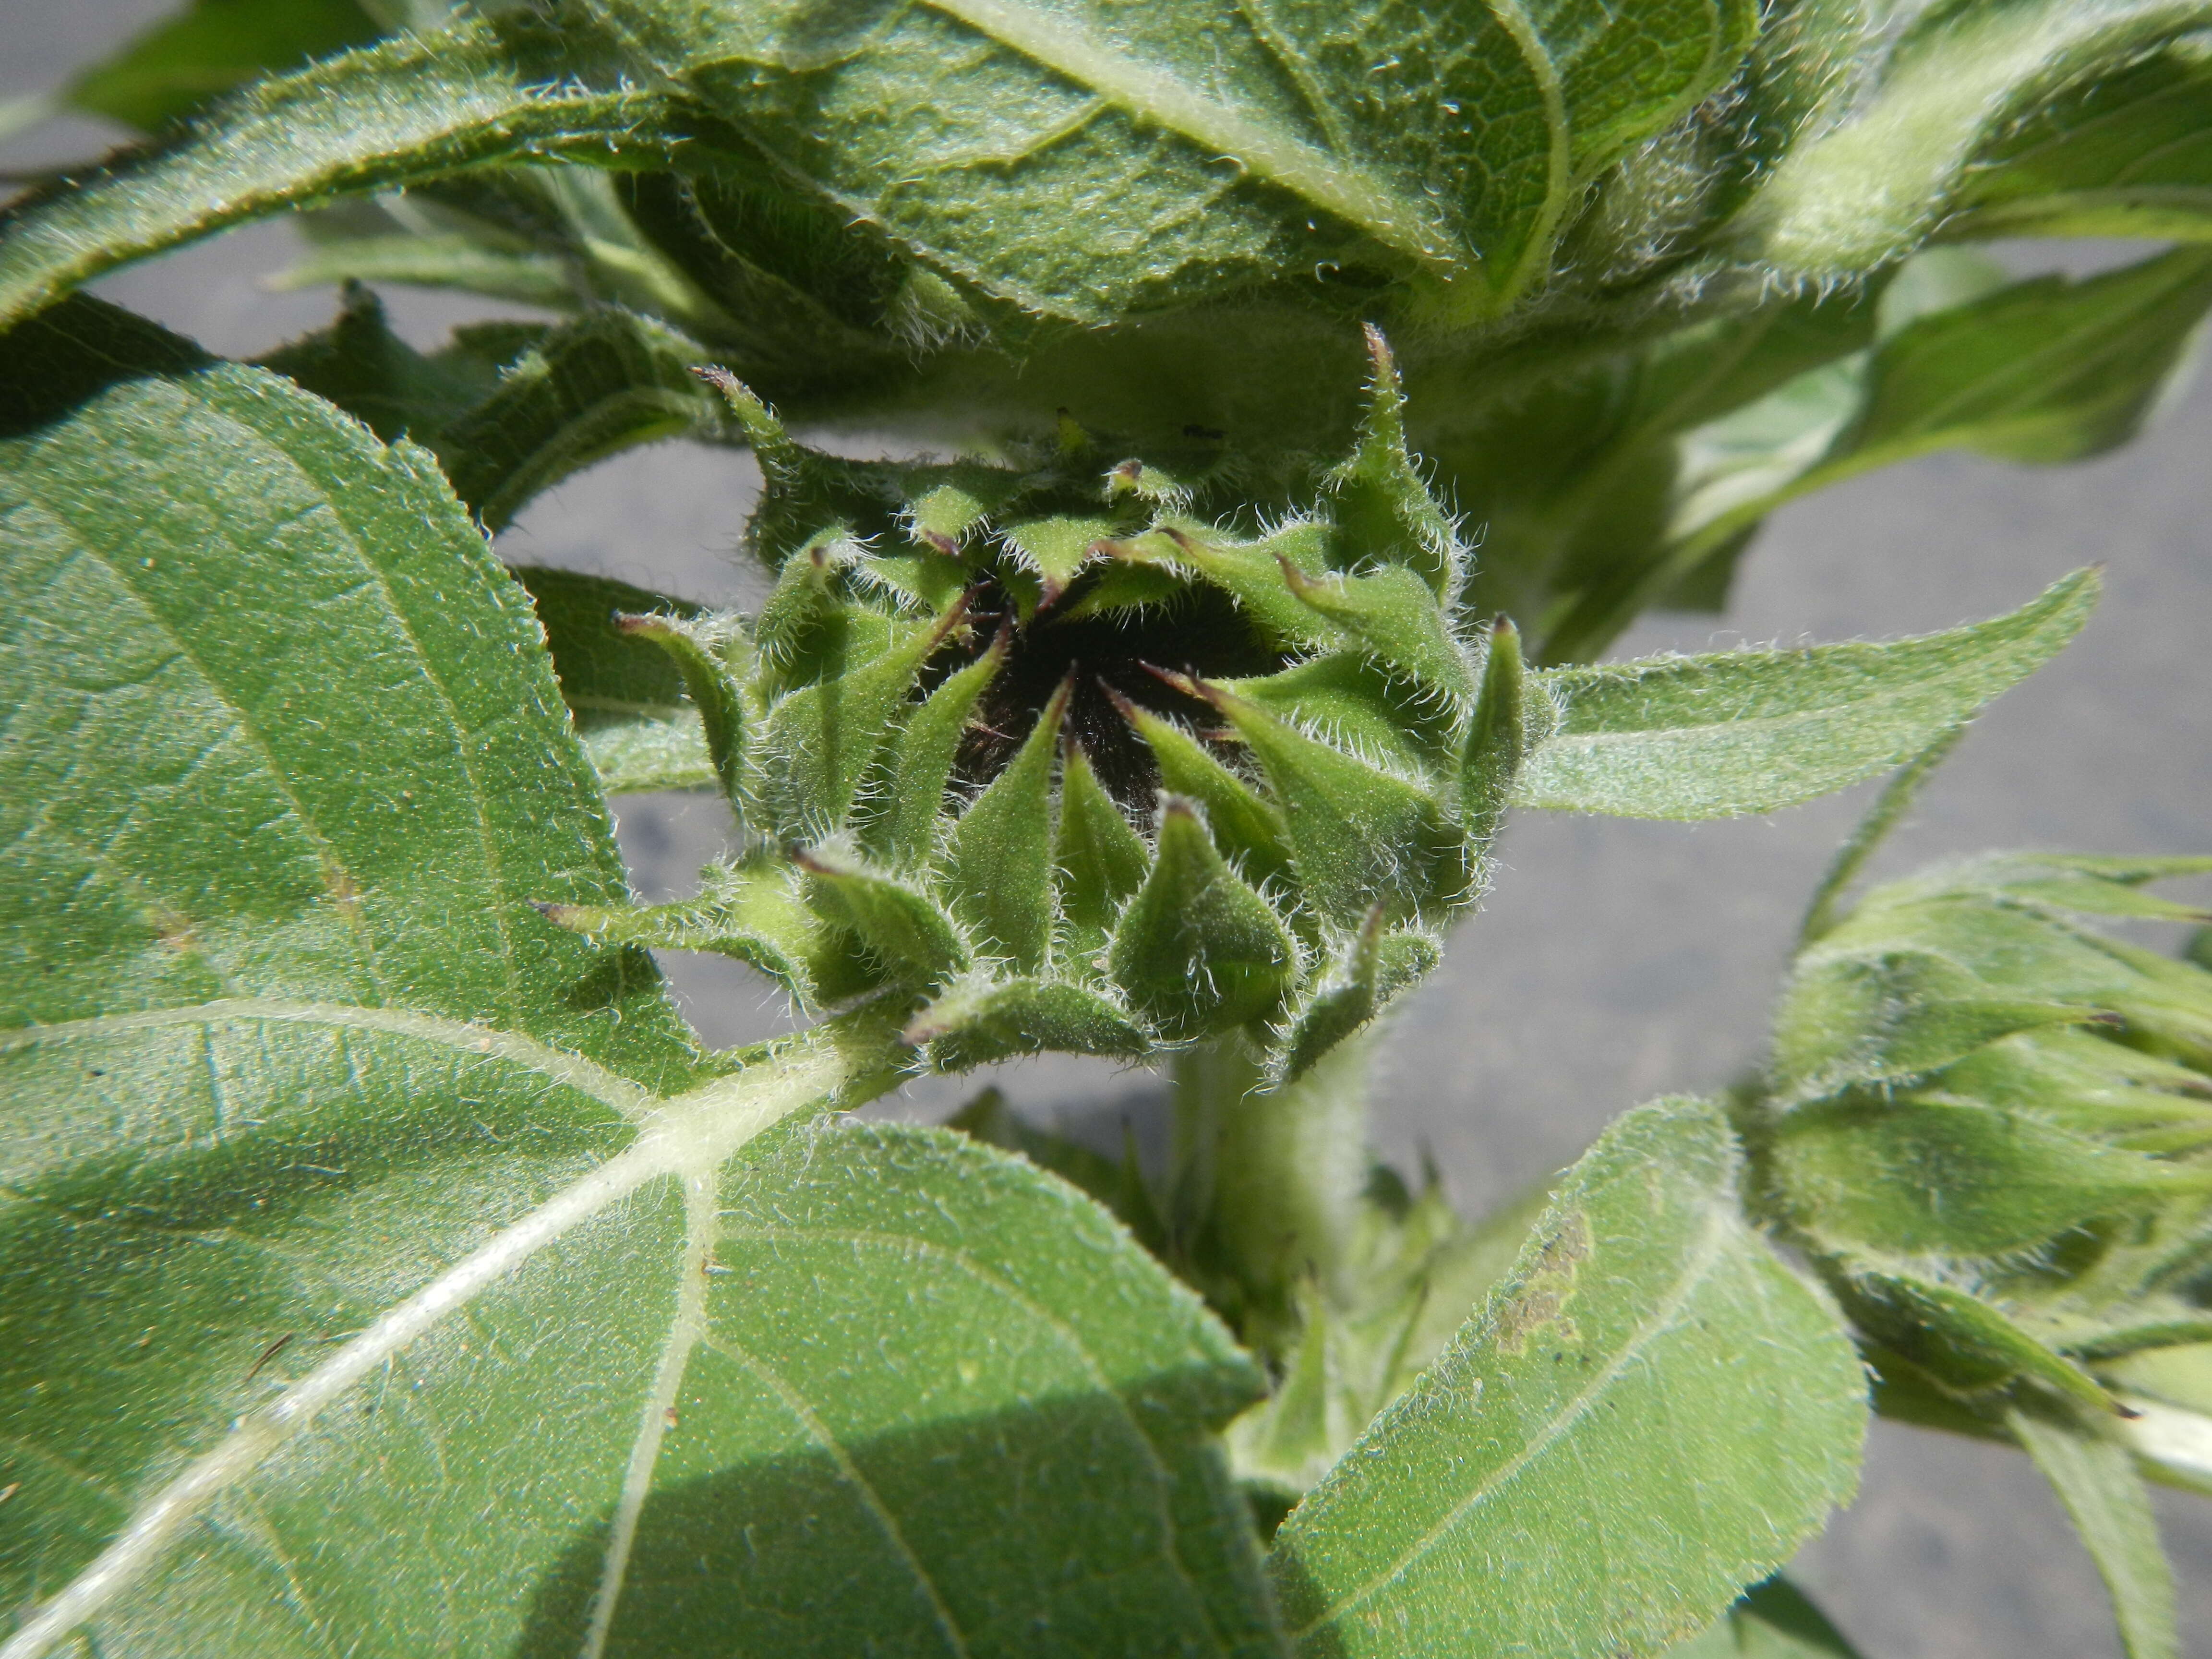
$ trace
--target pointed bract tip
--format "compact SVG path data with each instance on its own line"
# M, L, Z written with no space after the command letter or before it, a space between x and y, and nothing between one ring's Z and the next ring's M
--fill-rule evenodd
M616 611L611 614L611 622L616 631L625 637L659 640L668 640L685 636L687 632L684 619L659 613L635 613Z
M1048 701L1042 718L1048 728L1056 727L1063 717L1076 684L1080 667L1080 663L1071 663Z
M1133 728L1138 726L1143 712L1133 701L1101 676L1095 683L1117 712Z
M1186 673L1140 661L1138 665L1144 671L1176 690L1218 706L1224 694L1205 682Z
M1365 321L1362 325L1366 348L1378 379L1395 377L1395 356L1380 326L1371 321Z

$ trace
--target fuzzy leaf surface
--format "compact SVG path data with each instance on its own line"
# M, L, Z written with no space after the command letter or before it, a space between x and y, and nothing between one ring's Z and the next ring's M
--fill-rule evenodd
M1385 1411L1277 1533L1269 1563L1298 1651L1337 1656L1508 1650L1516 1646L1560 1656L1651 1655L1709 1622L1797 1547L1853 1490L1866 1411L1860 1366L1833 1310L1778 1262L1740 1218L1736 1152L1721 1114L1704 1103L1671 1102L1642 1109L1619 1121L1571 1171L1506 1279L1412 1389Z
M1847 643L1786 651L1726 653L1555 671L1535 677L1560 706L1559 726L1528 759L1516 794L1522 805L1641 817L1698 819L1768 811L1814 798L1911 759L1940 734L2049 659L2085 623L2100 587L2096 572L2087 568L2063 579L2021 611L1982 623L1886 644Z
M532 901L615 908L625 895L603 804L570 731L529 608L422 450L390 447L288 382L73 307L15 337L13 366L91 400L46 410L11 387L0 465L6 842L0 905L0 1485L11 1492L0 1577L0 1651L19 1659L88 1642L110 1655L576 1654L606 1625L614 1650L696 1647L737 1627L775 1651L1035 1653L1034 1627L1107 1630L1129 1651L1274 1652L1249 1526L1209 1437L1258 1387L1224 1331L1086 1200L1017 1162L931 1132L801 1129L724 1166L777 1118L882 1087L896 1052L889 1033L830 1021L731 1075L698 1054L643 952L557 928ZM731 1566L702 1586L691 1565L702 1548Z

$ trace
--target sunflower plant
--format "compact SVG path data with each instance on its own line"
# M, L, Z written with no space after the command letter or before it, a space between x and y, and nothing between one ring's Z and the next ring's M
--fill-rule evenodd
M1990 854L1858 893L1865 859L1978 709L2064 647L2096 602L2091 567L1988 621L1898 641L1596 661L1644 607L1716 608L1766 513L1827 483L1938 448L2060 463L2123 443L2171 392L2212 295L2212 6L2180 0L1642 0L1602 5L1101 0L203 0L10 121L72 106L142 129L145 141L33 185L0 215L0 1659L52 1655L1843 1655L1844 1640L1778 1571L1852 1492L1869 1411L2019 1446L2051 1480L2106 1579L2131 1659L2179 1651L2146 1480L2212 1490L2212 949L2162 956L2114 925L2199 919L2152 886L2212 860ZM1698 819L1774 811L1893 775L1813 901L1764 1061L1735 1091L1629 1110L1559 1180L1479 1218L1367 1153L1364 1082L1375 1033L1478 908L1516 811ZM675 437L751 453L763 482L741 544L764 597L740 611L497 557L488 538L560 478L623 448ZM292 283L345 284L332 326L252 362L227 362L82 289L126 262L279 212L307 235ZM1166 1072L1173 1119L1164 1164L1042 1131L990 1091L934 1129L849 1115L906 1079L1050 1050ZM727 803L727 851L678 902L637 902L613 845L609 798L678 788ZM655 964L669 951L738 957L787 994L786 1035L716 1052L684 1024ZM386 326L377 287L456 288L530 307L420 352ZM2135 238L2141 257L2088 279L2015 278L1975 244L2019 236Z

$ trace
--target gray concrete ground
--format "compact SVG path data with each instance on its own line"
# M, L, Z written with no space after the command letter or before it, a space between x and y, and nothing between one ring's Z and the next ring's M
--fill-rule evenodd
M2203 639L2212 618L2212 381L2124 454L2069 470L2030 471L1950 456L1892 470L1784 510L1765 531L1724 618L1656 616L1639 624L1620 653L1915 632L2008 610L2078 563L2108 563L2109 598L2076 647L1981 720L1880 862L1883 872L1992 845L2161 853L2212 849L2212 659ZM1565 1164L1617 1112L1656 1094L1713 1088L1757 1055L1770 999L1805 896L1866 792L1764 818L1692 827L1529 817L1511 827L1498 891L1391 1028L1378 1086L1376 1140L1395 1159L1431 1147L1463 1206L1478 1208ZM2094 1573L2026 1461L2007 1451L1885 1425L1875 1432L1863 1497L1801 1560L1797 1572L1872 1659L2104 1659L2118 1652ZM618 459L538 501L501 543L508 558L600 570L702 599L742 599L750 582L731 558L753 477L745 459L674 445ZM106 280L100 291L229 354L256 352L327 319L330 294L270 295L258 279L289 257L290 229L264 225ZM47 86L167 7L159 0L0 0L0 99ZM623 838L644 891L678 892L719 842L720 813L705 800L648 797L624 806ZM1005 1069L1000 1080L1022 1109L1045 1120L1143 1110L1149 1079L1085 1062L1048 1060ZM693 1019L717 1042L775 1030L781 1012L763 982L728 963L670 963ZM2167 1495L2160 1504L2183 1586L2186 1651L2212 1659L2212 1505ZM57 122L0 147L0 167L27 167L88 152L104 136L93 123ZM421 344L486 308L448 298L392 295L396 319ZM890 1110L939 1116L975 1085L917 1086Z

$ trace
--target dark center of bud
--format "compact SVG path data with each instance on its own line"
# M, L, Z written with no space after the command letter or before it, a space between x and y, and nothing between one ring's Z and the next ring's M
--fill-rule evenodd
M988 580L970 599L971 643L945 668L947 672L981 654L1003 620L1013 622L1008 659L982 697L957 763L955 776L974 787L989 782L1011 760L1072 668L1074 682L1063 730L1083 748L1103 785L1127 810L1144 817L1154 806L1160 779L1151 750L1115 707L1115 696L1206 733L1222 724L1212 707L1162 681L1156 668L1207 680L1265 675L1287 666L1291 659L1258 639L1232 601L1218 590L1195 586L1146 610L1074 615L1095 577L1086 574L1023 628L1003 587Z

